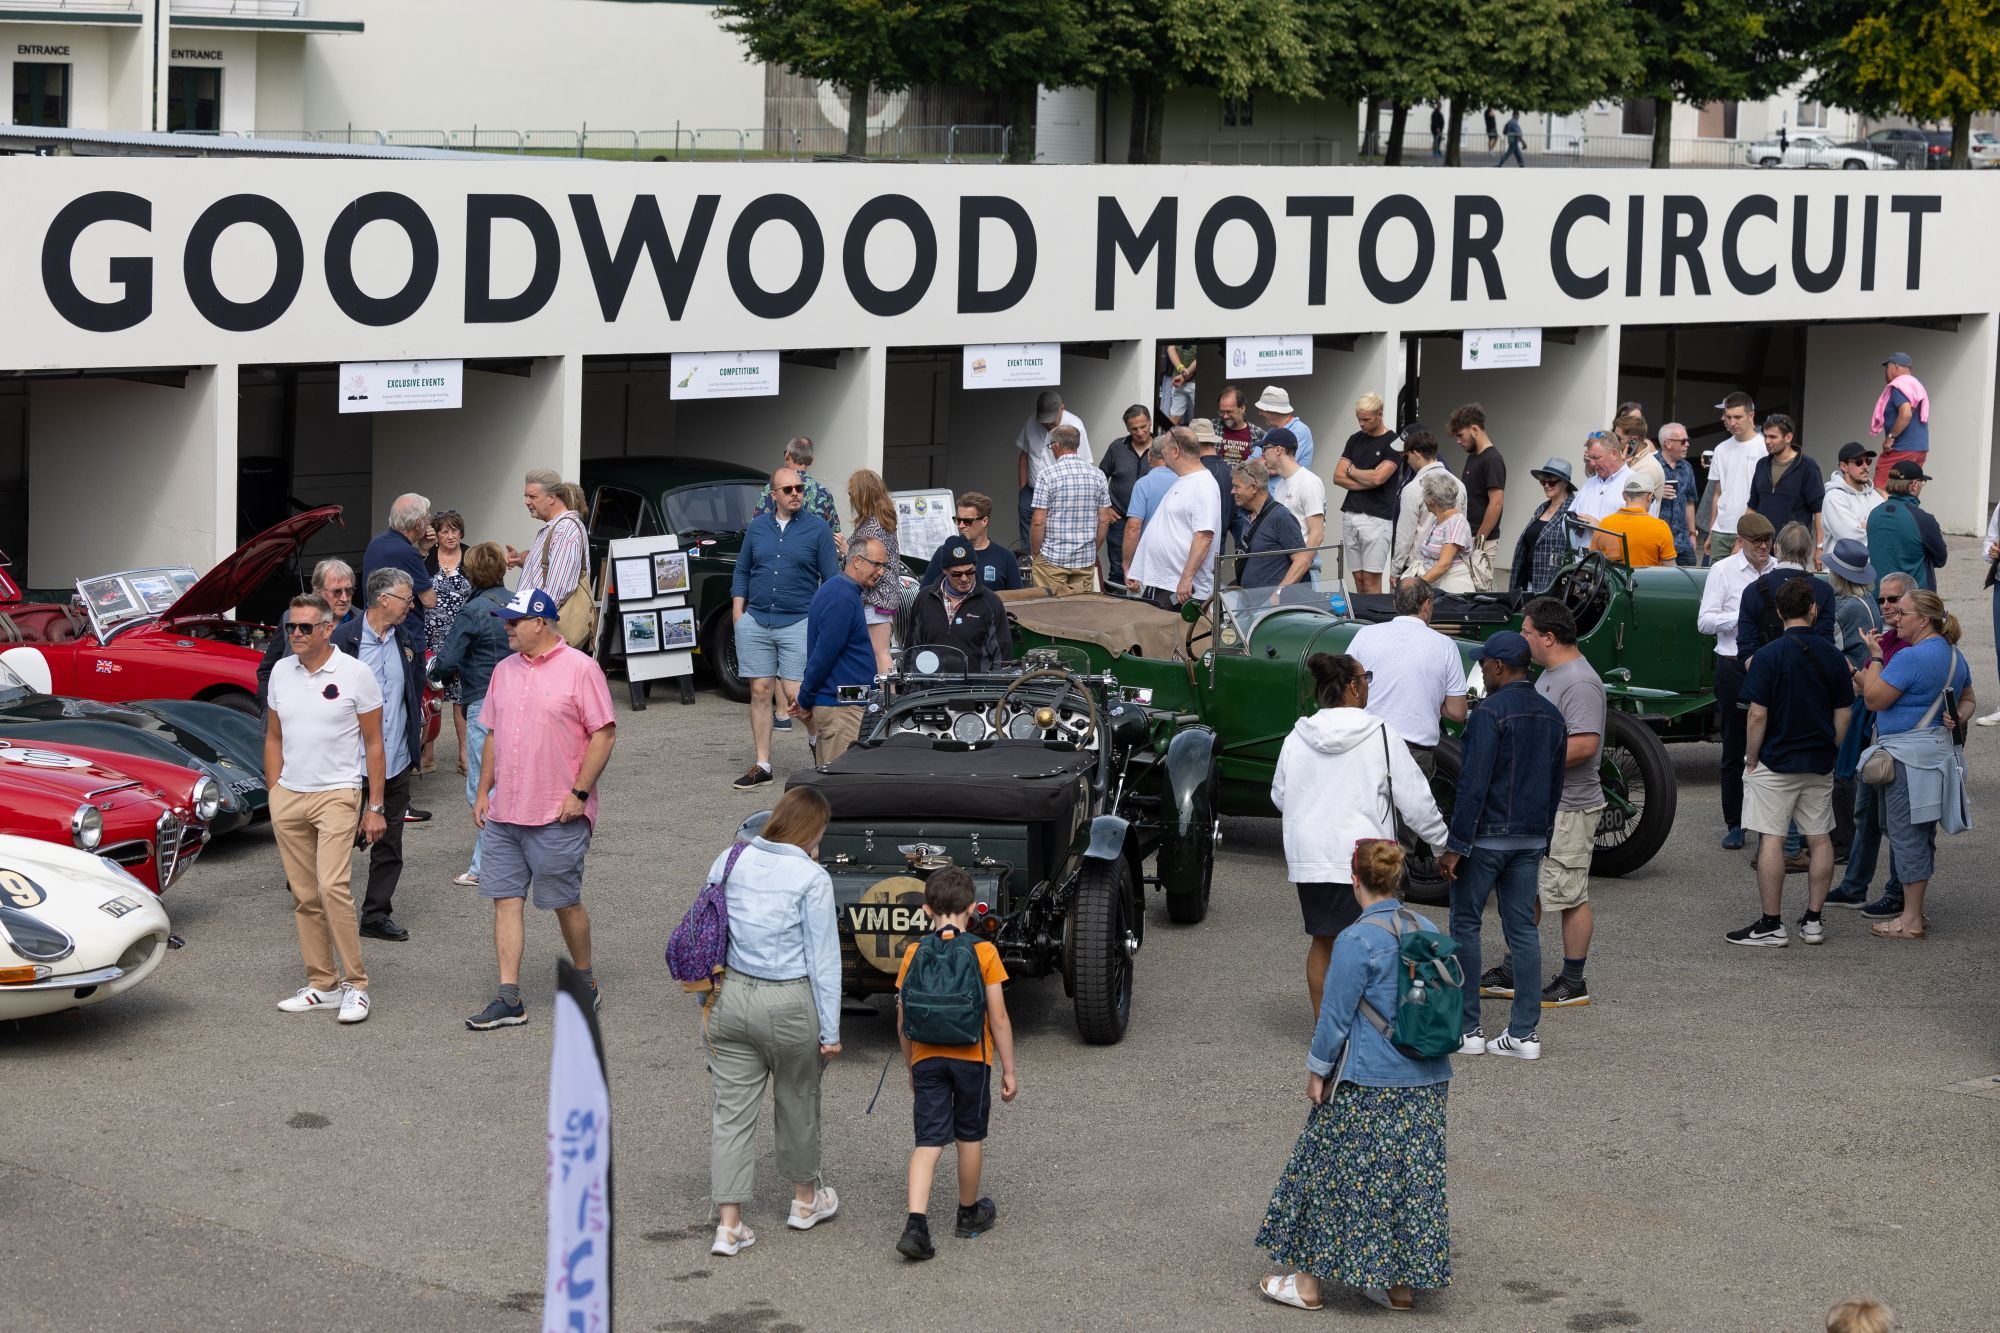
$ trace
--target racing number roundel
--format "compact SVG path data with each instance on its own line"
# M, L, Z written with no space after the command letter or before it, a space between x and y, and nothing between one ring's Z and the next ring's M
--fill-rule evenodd
M921 938L928 926L928 917L922 912L925 882L907 874L883 878L864 892L859 901L846 909L858 955L871 966L894 977L909 946Z
M42 888L26 875L14 870L0 869L0 905L23 909L35 907L45 900L46 894Z

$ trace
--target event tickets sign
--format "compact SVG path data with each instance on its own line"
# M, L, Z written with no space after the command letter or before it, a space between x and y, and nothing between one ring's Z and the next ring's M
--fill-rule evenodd
M1028 344L970 344L962 347L963 389L973 389L1030 386L1052 386L1060 383L1061 343L1032 343Z

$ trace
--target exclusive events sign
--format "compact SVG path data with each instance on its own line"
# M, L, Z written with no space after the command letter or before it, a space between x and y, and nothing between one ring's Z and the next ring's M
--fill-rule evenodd
M1542 330L1538 328L1465 330L1462 336L1461 368L1466 370L1538 367L1541 362Z
M1266 379L1276 377L1310 375L1313 367L1313 339L1308 336L1263 336L1233 337L1226 340L1225 358L1230 377Z
M673 353L670 359L670 398L674 400L774 396L779 393L779 352L772 350L760 352L703 352Z
M337 387L340 414L423 410L452 409L462 407L463 363L460 359L434 361L352 362L340 364Z
M977 389L1030 386L1052 386L1060 383L1061 344L1044 342L1023 344L968 344L962 348L962 388Z
M1157 338L1166 326L1218 339L1289 330L1297 334L1892 317L2000 309L2000 266L1957 262L1983 252L1988 182L1972 173L1521 172L1340 168L996 166L951 173L916 165L684 164L656 173L614 163L332 161L0 158L0 369L393 360L446 350L464 358L661 354L717 348L925 347Z

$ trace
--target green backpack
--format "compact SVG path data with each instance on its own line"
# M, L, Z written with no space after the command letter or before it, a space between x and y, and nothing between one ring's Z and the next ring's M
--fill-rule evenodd
M1398 999L1393 1019L1384 1018L1364 996L1359 1008L1380 1034L1405 1055L1419 1060L1456 1054L1462 1042L1464 976L1456 941L1432 927L1429 922L1400 906L1389 921L1377 916L1366 919L1398 939Z
M935 1046L983 1046L986 1002L985 985L973 936L960 930L948 935L934 932L923 937L910 961L900 989L905 1034L913 1041Z

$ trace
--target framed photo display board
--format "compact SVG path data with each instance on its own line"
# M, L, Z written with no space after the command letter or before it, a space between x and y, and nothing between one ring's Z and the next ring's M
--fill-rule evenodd
M613 573L608 582L613 601L606 615L612 631L608 641L623 654L627 680L633 684L635 701L643 696L637 686L649 681L692 675L696 632L694 608L689 604L688 554L679 548L677 536L670 534L617 539L610 542L609 556Z

